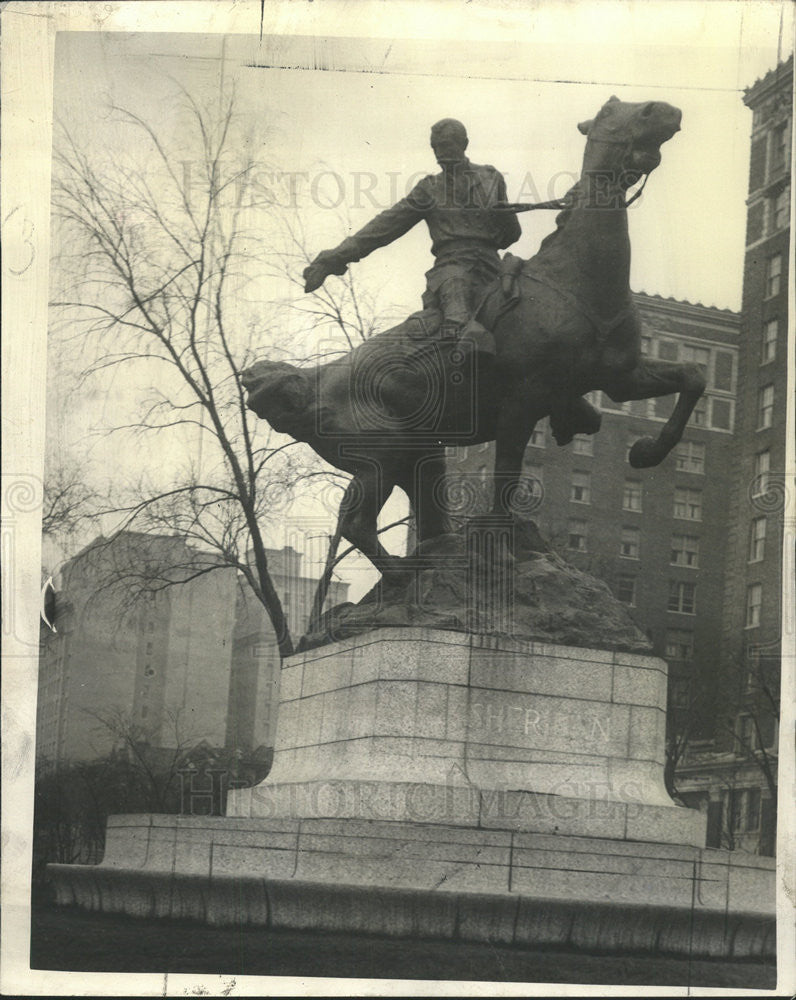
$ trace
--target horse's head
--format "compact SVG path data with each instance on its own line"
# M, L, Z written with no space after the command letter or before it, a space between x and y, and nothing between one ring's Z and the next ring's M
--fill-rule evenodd
M306 423L313 398L311 382L306 371L284 362L259 361L240 374L241 385L248 393L247 406L260 417L266 419L277 432L296 435L297 429Z
M681 111L672 105L658 101L629 103L612 96L593 119L579 124L578 129L588 137L583 169L610 172L623 189L637 182L642 175L650 173L661 162L660 146L680 130Z

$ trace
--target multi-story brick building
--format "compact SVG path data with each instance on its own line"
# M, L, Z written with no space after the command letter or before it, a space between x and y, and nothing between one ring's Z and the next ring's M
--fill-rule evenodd
M739 319L737 313L638 293L634 297L642 318L642 350L648 357L700 364L709 385L674 453L659 467L638 471L627 464L628 447L641 436L656 435L675 404L673 397L616 404L599 392L592 399L603 411L602 429L592 437L577 437L571 445L560 449L553 440L546 420L538 425L525 454L524 475L537 483L538 506L533 516L543 534L559 552L581 568L606 581L653 643L654 652L670 662L672 710L692 708L694 678L719 675L717 637L720 633L730 460L733 438ZM493 444L448 451L448 475L486 481L494 463ZM710 721L705 714L697 720L701 733L708 735Z
M739 355L739 373L726 550L724 618L721 640L722 680L716 691L717 713L713 755L704 753L687 762L682 772L685 783L707 799L712 828L722 833L723 842L773 852L781 634L783 622L782 575L786 455L787 359L793 76L793 57L747 89L743 101L752 112L751 145Z

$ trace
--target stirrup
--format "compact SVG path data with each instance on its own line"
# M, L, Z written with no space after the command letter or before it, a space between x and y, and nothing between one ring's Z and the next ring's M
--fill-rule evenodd
M496 345L494 337L491 332L484 327L481 323L473 319L464 325L461 329L459 336L461 340L469 342L475 352L482 354L495 355L496 351Z

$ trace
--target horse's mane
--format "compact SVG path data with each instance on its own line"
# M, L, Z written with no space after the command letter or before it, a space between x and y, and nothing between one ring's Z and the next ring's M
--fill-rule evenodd
M566 204L556 217L555 221L556 225L556 229L547 235L542 241L537 252L538 253L549 247L552 242L556 240L567 223L578 200L581 190L581 180L579 179L568 191L562 200Z

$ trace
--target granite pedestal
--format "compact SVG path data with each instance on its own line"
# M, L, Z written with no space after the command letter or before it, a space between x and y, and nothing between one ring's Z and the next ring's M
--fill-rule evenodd
M105 858L100 866L51 866L59 900L110 911L284 927L358 931L629 951L747 958L774 953L774 860L705 848L705 815L673 803L663 785L667 665L652 656L515 641L449 631L388 628L297 655L283 664L274 766L261 785L229 792L226 817L121 816L110 819Z

